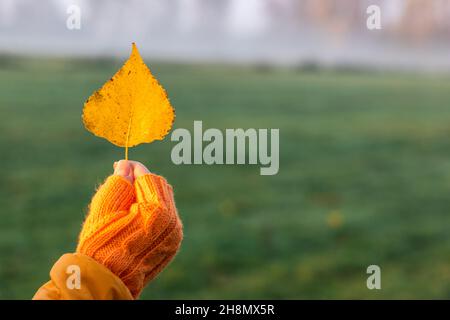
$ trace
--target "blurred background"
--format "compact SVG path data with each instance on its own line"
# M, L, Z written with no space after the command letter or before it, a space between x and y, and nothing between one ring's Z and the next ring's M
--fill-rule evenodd
M280 128L280 172L274 176L259 176L259 166L243 165L225 166L173 165L169 156L174 143L167 139L130 149L130 158L146 163L151 170L165 176L174 186L178 208L185 225L185 240L176 260L144 291L142 299L202 298L274 298L369 299L388 298L450 298L450 0L401 0L198 0L62 1L0 0L0 283L0 299L29 299L48 278L50 267L64 253L73 251L94 188L112 171L112 162L123 158L123 150L86 132L80 119L84 101L118 70L131 51L131 42L136 42L149 67L166 89L178 116L173 127L192 129L194 120L202 120L204 128ZM373 263L382 267L382 290L368 290L366 268ZM381 29L369 30L366 25L369 5L378 5L381 11ZM80 10L80 30L66 27L74 5Z

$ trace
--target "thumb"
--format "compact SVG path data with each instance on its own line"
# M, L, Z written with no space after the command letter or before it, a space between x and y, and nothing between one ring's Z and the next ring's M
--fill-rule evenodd
M122 177L129 181L131 183L135 182L134 181L134 177L132 164L129 161L125 160L121 160L119 161L114 163L114 175L117 175Z

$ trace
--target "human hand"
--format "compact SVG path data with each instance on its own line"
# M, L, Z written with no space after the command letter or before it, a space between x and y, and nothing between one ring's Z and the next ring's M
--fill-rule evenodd
M128 160L121 160L114 164L114 174L108 178L95 194L89 208L89 212L80 234L77 252L88 256L105 266L121 279L124 284L128 287L134 298L138 297L144 286L158 274L170 262L177 252L183 238L182 225L176 209L172 188L163 177L153 174L141 163Z

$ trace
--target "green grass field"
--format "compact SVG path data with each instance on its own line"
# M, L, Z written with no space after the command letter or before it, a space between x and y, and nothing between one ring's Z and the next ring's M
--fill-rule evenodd
M130 158L146 163L152 171L164 175L174 186L178 209L185 225L185 239L176 260L142 293L144 299L179 298L450 298L450 78L419 75L320 71L313 72L221 66L169 65L149 63L154 74L166 88L177 113L174 127L192 128L194 120L202 120L205 128L280 128L280 170L277 176L259 176L259 166L175 166L169 158L174 143L169 139L131 149ZM13 60L4 58L0 63L0 298L29 299L40 285L46 281L52 264L64 253L73 251L89 200L95 188L112 170L112 162L123 157L123 150L86 132L80 120L84 100L105 82L122 64L118 61ZM366 268L373 263L382 268L382 291L366 289Z

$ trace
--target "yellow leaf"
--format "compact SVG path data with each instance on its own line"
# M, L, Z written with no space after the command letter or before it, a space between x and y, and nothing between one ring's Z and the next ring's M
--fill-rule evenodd
M104 84L102 88L89 97L84 106L82 118L86 129L97 136L105 138L115 145L127 148L124 157L128 160L128 148L143 143L149 143L155 140L162 140L170 130L174 119L174 111L168 99L164 89L153 76L141 57L135 44L133 42L131 55L127 61L109 81Z

